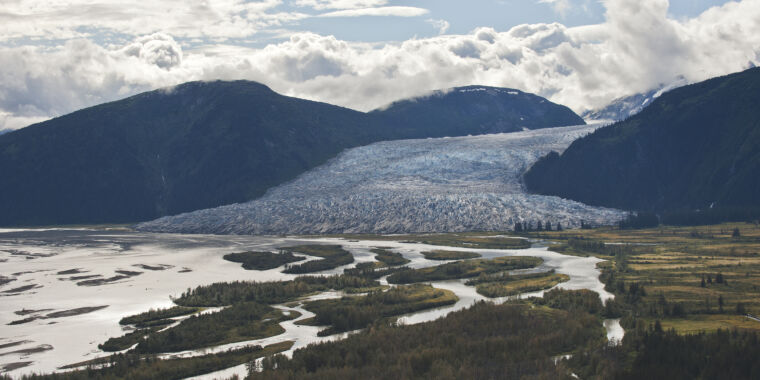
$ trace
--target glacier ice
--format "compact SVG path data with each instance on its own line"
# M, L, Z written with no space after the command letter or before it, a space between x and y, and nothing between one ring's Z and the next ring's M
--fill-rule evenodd
M581 220L594 224L610 224L624 217L623 211L591 206L553 196L527 194L521 180L522 173L539 158L552 150L561 152L574 140L593 131L599 124L476 136L387 141L347 150L327 163L267 192L263 197L249 202L229 205L166 217L138 225L138 230L160 232L234 234L402 233L409 233L511 230L517 221L562 223L565 227L578 226Z

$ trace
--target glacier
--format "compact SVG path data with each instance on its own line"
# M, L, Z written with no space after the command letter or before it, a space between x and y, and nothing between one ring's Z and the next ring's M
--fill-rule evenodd
M347 150L325 164L270 190L262 197L252 201L165 217L136 225L137 230L153 232L272 235L285 234L380 233L384 234L511 230L517 221L561 223L563 227L577 227L582 220L590 224L601 225L614 223L625 216L624 211L591 206L558 197L527 193L521 181L522 174L538 159L551 151L563 152L572 141L593 131L602 125L596 124L487 135L386 141Z

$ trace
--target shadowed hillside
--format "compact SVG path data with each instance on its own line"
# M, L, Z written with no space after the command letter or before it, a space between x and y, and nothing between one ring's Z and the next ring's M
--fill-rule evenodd
M680 210L707 210L717 218L745 218L760 209L760 111L760 68L746 71L679 88L665 93L640 113L626 120L598 130L594 133L575 141L562 155L551 153L534 164L524 177L526 185L532 192L562 196L589 204L633 210L664 211L672 215Z

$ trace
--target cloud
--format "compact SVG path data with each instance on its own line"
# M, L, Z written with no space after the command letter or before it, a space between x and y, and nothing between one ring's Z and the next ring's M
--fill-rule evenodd
M351 73L350 65L343 53L349 49L348 44L331 37L324 37L313 34L301 34L292 36L290 41L280 44L274 49L266 49L262 61L267 61L266 72L290 82L298 83L324 76L336 78L342 75Z
M136 36L162 32L176 37L225 39L249 37L264 28L280 26L309 16L295 12L276 12L275 8L281 4L283 0L264 0L253 2L242 0L208 0L201 2L178 0L149 1L135 0L112 1L106 0L73 0L67 1L25 0L3 2L0 12L0 41L16 40L26 38L58 40L62 39L81 38L110 33L120 35Z
M0 129L19 126L139 92L193 80L244 79L259 81L284 94L322 101L361 110L370 110L398 99L423 95L433 90L472 84L510 87L538 94L571 107L577 112L602 106L618 97L645 91L682 77L692 82L741 70L760 61L760 3L752 0L729 2L690 19L668 19L666 0L605 0L605 20L602 24L569 28L559 23L522 25L503 31L482 27L465 34L413 39L397 43L375 44L343 41L334 37L307 33L295 33L288 40L259 48L223 43L194 46L179 45L172 33L150 33L122 43L98 44L87 38L76 38L58 46L0 46Z
M441 35L446 33L450 27L450 23L448 21L441 19L427 19L426 22L431 25L435 28L438 29L438 34Z
M429 11L426 9L416 7L402 6L388 6L386 7L363 8L357 9L349 9L330 12L319 15L318 17L351 17L374 16L385 16L408 17L417 17L428 13Z
M9 130L13 130L25 127L30 125L36 123L47 120L49 117L44 116L28 117L22 116L18 116L11 114L7 112L0 112L0 126L3 126L0 129L0 134Z
M179 44L170 36L160 33L157 33L139 38L122 49L123 53L127 56L131 56L139 58L149 64L153 64L167 70L180 65L182 60L182 50Z
M465 58L480 58L481 53L482 49L480 45L476 42L468 39L457 41L450 49L453 53L460 57Z
M569 0L538 0L539 3L543 3L550 4L556 13L560 14L564 17L571 6Z
M388 0L296 0L295 5L302 7L310 7L317 10L332 9L353 9L368 8L380 6L387 4Z

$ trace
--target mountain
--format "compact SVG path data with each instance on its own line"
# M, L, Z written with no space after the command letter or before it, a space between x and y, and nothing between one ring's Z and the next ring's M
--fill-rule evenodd
M682 77L668 85L662 85L656 88L643 93L635 94L615 99L609 104L599 109L587 111L581 115L585 120L597 122L611 122L624 120L638 113L642 110L654 100L666 92L686 84L686 79Z
M193 82L170 89L147 92L120 101L99 105L28 127L0 137L0 175L4 183L0 205L0 224L32 225L82 223L131 222L258 197L268 189L326 161L347 147L365 144L377 139L370 121L362 113L330 105L282 96L257 83L237 81L233 82Z
M456 87L445 91L437 91L427 96L395 102L387 107L370 113L379 117L387 125L397 125L414 126L415 130L408 134L409 138L454 136L510 132L559 126L584 125L585 121L566 107L553 103L541 97L514 89L479 86ZM462 126L467 126L467 132L463 133Z
M0 135L7 133L12 131L12 129L0 129Z
M638 114L624 121L599 129L592 134L577 140L563 154L551 153L540 160L523 176L529 191L569 198L588 204L634 210L659 211L692 210L760 210L760 108L760 67L742 72L682 87L664 94Z
M258 198L271 188L325 162L347 148L369 144L376 141L411 137L477 133L475 127L464 123L454 130L436 131L433 125L386 124L377 113L368 114L326 104L279 95L263 85L246 81L188 82L172 88L153 91L82 110L0 136L0 178L4 179L0 197L0 225L35 225L133 222ZM552 120L546 120L546 126L556 126Z
M397 233L417 233L467 231L498 231L511 230L517 222L561 223L565 227L578 226L581 220L598 225L615 223L625 215L621 211L590 206L553 196L526 194L519 177L533 162L550 151L564 149L575 139L591 132L599 126L589 125L489 135L385 141L347 150L326 164L305 173L294 180L269 190L265 196L249 202L165 217L137 225L138 230L158 232L236 234Z

